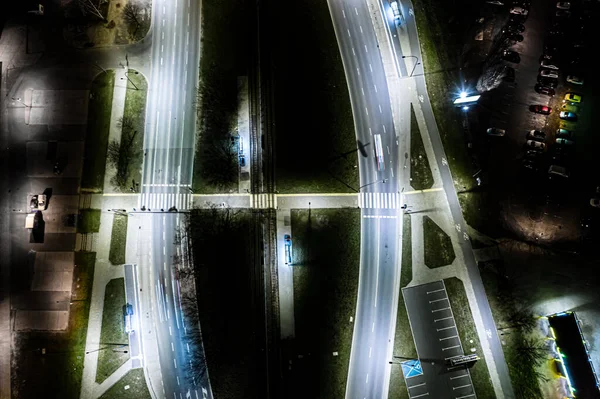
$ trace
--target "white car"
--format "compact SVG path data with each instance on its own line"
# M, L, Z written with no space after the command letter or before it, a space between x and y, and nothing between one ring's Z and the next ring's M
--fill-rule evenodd
M561 1L556 4L556 8L562 10L569 10L571 6L571 3L566 1Z
M518 7L513 7L510 9L510 13L513 14L525 16L529 15L528 14L528 10L522 7L520 7L516 6Z
M545 68L556 70L558 71L559 69L559 67L553 63L554 62L546 59L543 59L541 63L541 66Z
M577 76L573 75L569 75L566 80L567 80L567 82L578 85L583 85L584 81L583 79Z
M526 145L531 148L542 151L545 150L546 145L542 142L533 140L527 140Z
M543 69L539 72L539 76L546 78L552 78L557 79L558 77L558 72L557 70Z

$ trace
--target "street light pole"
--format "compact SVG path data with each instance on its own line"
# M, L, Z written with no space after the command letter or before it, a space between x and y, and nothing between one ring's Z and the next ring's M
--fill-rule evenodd
M420 64L419 59L417 56L410 55L408 56L404 56L403 54L402 58L404 59L409 57L411 58L415 58L416 60L416 61L410 74L409 77L412 77L415 69L416 69L416 66Z
M97 61L94 61L94 64L99 68L106 74L107 72L104 68L99 65Z
M359 192L362 188L378 183L386 183L387 181L387 179L383 179L381 180L377 180L373 182L365 184L365 185L359 187Z
M32 106L28 105L21 100L21 98L16 97L12 97L12 100L22 103L25 106L31 108L31 107Z
M139 89L133 82L129 77L128 75L129 71L127 71L126 70L125 75L128 80L135 88L135 90L139 90Z

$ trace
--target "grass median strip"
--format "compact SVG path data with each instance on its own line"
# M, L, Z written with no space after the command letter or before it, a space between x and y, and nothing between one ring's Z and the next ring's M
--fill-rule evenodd
M128 337L124 330L123 307L125 304L125 293L124 278L111 279L106 286L102 319L101 335L98 350L98 364L96 376L96 382L101 383L119 368L123 364L129 359L129 355L122 352L128 350Z
M413 105L411 104L411 150L411 168L410 172L411 178L410 185L416 190L424 190L432 187L433 183L433 178L426 152L424 146L420 130L417 121Z
M53 397L73 399L80 397L81 385L85 347L96 254L92 252L75 252L73 279L68 328L63 332L26 332L15 334L15 340L13 352L12 384L13 396L21 398L47 398L50 392Z
M424 251L424 264L430 268L435 268L451 264L455 258L455 254L450 237L428 216L423 216Z
M95 233L99 232L100 225L101 209L82 209L80 212L80 217L78 222L77 229L78 233L82 234Z
M491 399L496 397L479 340L471 312L470 307L463 283L459 278L454 278L445 279L444 282L456 324L456 326L465 354L470 354L474 353L479 355L481 359L474 364L469 370L475 391L478 397Z
M412 247L411 224L411 216L405 213L403 220L402 255L400 282L400 288L396 324L396 329L394 343L393 356L405 358L417 358L417 354L405 304L402 292L402 288L406 287L412 280ZM394 363L391 368L389 391L388 397L391 399L408 399L409 395L400 364Z
M355 316L358 287L360 248L360 211L355 209L319 209L317 210L292 210L293 270L294 292L295 337L291 348L292 370L286 383L287 393L286 397L342 398L345 393L354 325L350 318Z
M114 71L108 70L98 75L92 83L88 108L88 119L86 133L84 157L81 185L81 190L84 192L101 193L103 191L105 170L106 164L110 123L115 77Z
M99 398L102 399L125 399L129 398L140 399L152 399L145 380L143 368L139 368L131 370Z
M112 231L110 244L109 261L114 265L121 265L125 263L126 247L128 217L129 216L115 213L113 219Z

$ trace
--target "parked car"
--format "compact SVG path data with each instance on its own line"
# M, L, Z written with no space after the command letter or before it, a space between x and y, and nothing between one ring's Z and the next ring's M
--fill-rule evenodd
M512 14L527 16L528 14L528 10L525 8L518 6L514 7L512 7L509 12Z
M530 132L529 130L527 137L530 139L541 141L543 142L545 140L546 136L547 135L543 132L538 130L531 130Z
M556 64L554 61L543 59L540 64L544 68L555 70L559 70L560 69Z
M506 132L504 129L496 128L488 128L487 130L487 134L493 136L504 136Z
M600 199L598 198L591 198L590 200L590 204L593 208L594 207L600 208Z
M557 11L556 9L555 16L558 18L569 18L571 15L571 11L569 10L558 9Z
M541 114L548 115L552 112L552 108L549 107L544 105L538 105L540 104L536 105L531 105L530 107L530 111Z
M583 79L575 75L569 75L566 80L567 80L567 82L578 85L583 85L584 82Z
M563 128L560 128L556 130L556 136L562 138L566 138L568 139L573 137L574 135L575 134L571 131Z
M561 1L556 4L556 8L562 10L569 10L571 6L570 2L565 1Z
M582 99L581 95L571 92L570 92L565 95L563 102L577 103L581 103Z
M574 141L563 138L556 138L555 140L556 144L561 145L566 145L570 146L574 144Z
M510 50L505 50L503 53L502 58L503 60L508 61L514 63L520 63L520 56L517 52Z
M554 78L550 78L539 76L538 77L538 83L539 83L544 86L550 87L551 88L555 88L558 84L558 79Z
M546 146L545 143L543 143L539 141L531 140L527 140L526 142L526 146L533 149L541 151L545 150Z
M507 35L508 38L516 42L522 42L524 39L523 35L516 33L509 32Z
M560 119L571 121L576 121L577 119L577 114L567 111L561 111L559 115Z
M571 103L563 103L562 107L561 105L561 110L564 111L568 111L576 113L579 112L579 108L578 106Z
M547 78L552 78L557 79L558 77L558 72L557 70L549 69L541 69L539 73L539 76Z
M536 84L534 87L534 89L537 93L547 95L551 97L555 95L555 90L547 86L545 86L541 84Z

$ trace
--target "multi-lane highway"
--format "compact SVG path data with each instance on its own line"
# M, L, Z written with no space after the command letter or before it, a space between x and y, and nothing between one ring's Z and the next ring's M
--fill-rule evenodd
M200 0L155 0L153 6L151 64L144 144L144 163L139 208L148 212L147 218L151 218L151 250L147 264L141 264L139 268L143 280L152 282L150 291L154 324L156 334L162 384L154 387L155 394L169 398L204 397L211 391L201 387L208 387L207 381L197 381L189 375L190 351L184 340L186 329L181 307L179 286L173 275L173 257L180 254L181 248L174 244L176 231L182 223L182 216L168 209L181 211L190 208L195 128L195 91L198 84L200 29Z
M352 106L357 139L366 144L367 157L359 157L361 192L390 193L393 199L398 193L398 141L395 133L387 82L369 10L365 1L353 0L349 1L329 0L329 6L345 69ZM387 360L390 356L389 336L394 327L391 316L395 314L394 299L399 293L395 286L398 271L399 237L402 219L397 217L400 205L397 200L393 209L387 209L383 207L363 208L361 227L361 266L356 317L346 397L351 398L382 398L387 396L387 385L389 369ZM380 135L383 163L379 163L375 154L375 135ZM389 198L386 194L373 197Z

